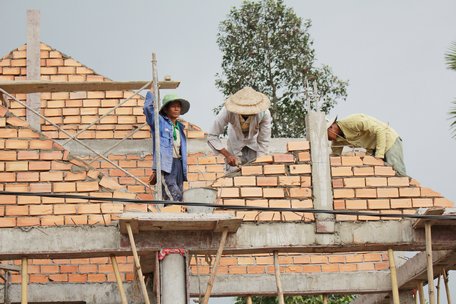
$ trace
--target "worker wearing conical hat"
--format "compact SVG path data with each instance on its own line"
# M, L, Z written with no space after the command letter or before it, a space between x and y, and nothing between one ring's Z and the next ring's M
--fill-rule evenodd
M245 87L231 96L225 101L224 106L216 117L208 136L208 144L217 152L222 154L225 158L227 166L227 172L231 172L236 171L237 166L253 161L259 156L268 154L271 135L272 120L271 115L269 110L270 102L267 96L249 87ZM227 148L222 144L220 137L224 132L228 125L228 135Z

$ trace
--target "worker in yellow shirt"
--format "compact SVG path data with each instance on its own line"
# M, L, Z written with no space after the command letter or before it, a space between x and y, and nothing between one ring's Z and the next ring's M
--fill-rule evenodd
M402 141L397 132L386 123L365 114L353 114L345 118L339 120L335 119L328 122L328 140L332 141L332 146L333 154L340 155L344 146L351 146L366 149L367 153L382 159L388 164L392 166L400 176L406 176L406 170L403 158L403 154Z

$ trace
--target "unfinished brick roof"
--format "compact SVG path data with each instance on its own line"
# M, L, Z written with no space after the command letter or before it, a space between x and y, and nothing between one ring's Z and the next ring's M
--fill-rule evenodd
M41 93L41 113L53 122L72 134L84 128L93 121L123 100L133 95L133 91L81 91L79 92L63 92ZM129 100L121 106L112 114L107 116L88 130L77 137L81 139L120 139L145 122L145 117L143 113L143 97L139 95ZM93 69L89 68L81 63L44 43L40 43L41 69L41 79L61 82L72 81L76 82L87 81L111 81L111 79L96 73ZM26 80L26 45L22 45L0 59L0 80ZM57 129L48 122L41 121L43 133L53 139L63 139L69 137ZM21 118L25 117L25 107L12 100L8 107L12 113ZM195 138L203 137L204 135L200 128L192 124L184 122L187 126L188 138ZM139 139L150 138L150 129L146 126L136 133L131 138ZM16 94L16 98L22 101L26 101L26 94Z

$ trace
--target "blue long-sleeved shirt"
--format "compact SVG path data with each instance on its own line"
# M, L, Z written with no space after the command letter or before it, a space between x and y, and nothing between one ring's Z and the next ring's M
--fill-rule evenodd
M163 115L159 114L160 148L161 170L167 173L171 173L173 158L173 124L169 118ZM156 169L155 139L154 134L155 134L153 96L151 92L147 92L143 110L147 122L151 128L151 130L153 141L153 169ZM184 180L187 181L187 151L186 138L184 132L185 125L178 121L179 130L181 137L181 144L180 153L182 157L182 163L184 176Z

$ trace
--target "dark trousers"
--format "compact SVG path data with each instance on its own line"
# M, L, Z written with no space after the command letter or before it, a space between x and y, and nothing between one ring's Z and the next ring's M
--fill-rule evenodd
M163 199L166 200L183 201L183 184L184 180L183 171L182 160L179 158L173 158L171 173L167 173L163 171L162 172L164 179L165 183L167 186L172 197L171 199L167 193L163 185L162 191L163 195Z

